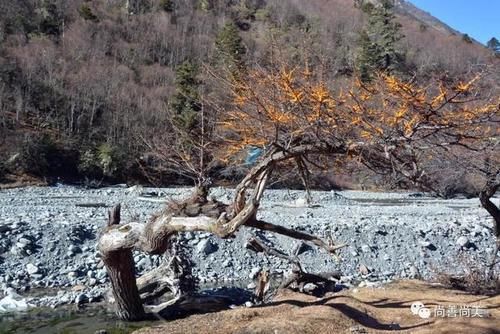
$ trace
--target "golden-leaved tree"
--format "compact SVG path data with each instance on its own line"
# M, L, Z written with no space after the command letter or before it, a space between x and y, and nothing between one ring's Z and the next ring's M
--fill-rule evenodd
M461 157L469 161L460 163L459 167L482 175L480 197L483 205L495 219L497 237L499 232L500 220L498 211L490 200L500 185L500 153L498 149L500 130L499 126L500 116L498 96L483 97L480 93L481 76L477 75L467 81L452 83L442 80L436 80L423 85L380 72L372 82L367 83L357 80L336 91L329 88L319 75L306 68L279 66L272 70L258 69L250 73L247 80L232 84L233 103L221 125L223 133L222 153L227 159L250 146L260 147L268 152L279 152L297 162L300 170L307 174L307 165L315 166L314 154L333 156L336 163L342 164L355 159L377 173L403 178L408 182L439 193L435 186L437 176L432 173L436 159L455 161Z
M278 168L290 168L292 162L297 165L306 181L309 166L321 166L320 156L327 156L340 164L355 159L377 172L400 175L417 184L427 184L431 178L425 168L433 155L440 154L444 157L455 152L454 148L483 153L482 160L487 161L485 189L485 199L491 203L491 189L498 189L498 173L493 166L498 166L498 151L486 149L498 141L499 131L498 125L499 117L498 100L481 98L476 89L481 78L475 77L469 81L450 85L440 80L423 86L381 73L368 84L357 81L345 84L345 88L333 90L322 79L321 72L307 67L278 66L248 70L243 78L225 83L232 96L230 106L222 109L216 131L218 155L231 165L248 147L259 147L265 152L237 186L233 200L229 205L207 198L207 192L197 192L195 196L181 203L174 203L146 223L134 222L121 225L117 214L110 215L110 222L99 241L99 248L111 280L119 317L126 320L140 320L148 316L142 303L168 290L175 291L175 279L167 279L172 273L160 268L135 280L132 250L140 250L152 254L164 253L175 235L184 231L212 233L222 238L229 238L242 226L248 226L308 241L332 254L344 245L337 245L307 234L263 221L256 216L269 176ZM266 251L265 247L257 241L254 250Z

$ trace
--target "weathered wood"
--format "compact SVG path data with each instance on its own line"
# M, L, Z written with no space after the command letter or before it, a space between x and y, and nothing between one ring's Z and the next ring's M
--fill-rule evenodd
M282 282L280 288L289 288L292 284L296 284L300 287L308 283L323 283L334 284L333 279L340 279L341 273L336 271L332 272L312 274L313 273L307 273L300 270L294 270L291 276Z
M116 312L120 319L131 321L143 320L146 316L142 304L136 283L135 274L135 266L131 249L118 249L118 250L102 253L102 259L106 267L112 285L112 289L116 304ZM117 204L112 210L108 211L108 227L120 225L120 217L121 205Z
M244 225L251 227L284 235L292 238L311 242L315 245L326 250L330 253L334 254L337 250L347 246L345 243L337 245L327 243L321 239L315 236L302 232L291 229L278 225L273 224L260 220L250 220Z
M132 250L140 250L150 254L162 254L169 248L173 236L180 232L192 232L201 231L211 233L221 238L231 237L243 225L282 234L290 237L308 241L334 254L337 249L346 246L329 244L314 236L257 220L256 214L270 175L276 163L303 154L330 151L337 153L344 148L333 148L321 145L313 146L306 145L288 150L275 151L246 178L237 192L235 203L242 204L230 207L207 198L209 188L197 188L194 195L187 201L176 203L144 224L134 222L120 225L119 206L110 212L108 226L99 239L98 247L109 273L117 306L117 315L124 320L141 320L147 317L142 304L143 300L150 301L168 290L178 294L176 276L164 268L145 275L136 282ZM199 300L191 303L184 301L183 305L189 304L191 309L200 307ZM252 182L254 186L252 195L246 198L246 191ZM268 282L268 276L260 290L262 297ZM172 308L175 300L163 306ZM179 309L177 304L174 309Z
M255 290L255 296L258 301L263 301L266 294L269 290L270 286L270 278L269 271L267 270L261 270L258 275L257 280L257 282Z
M235 190L235 196L233 202L233 214L235 214L242 210L245 205L245 194L247 190L259 175L260 175L265 171L271 169L279 162L291 159L296 157L305 156L309 154L327 154L331 155L340 154L345 154L350 150L354 149L355 145L350 145L353 147L348 147L342 144L337 146L334 146L323 143L316 144L309 144L292 147L288 149L278 147L262 159L262 161L255 165L245 177L238 185Z
M488 187L479 193L479 198L482 205L492 217L494 221L494 232L498 241L500 238L500 210L491 200L500 187L500 183L496 184L493 184Z
M291 257L280 251L266 245L261 241L256 238L252 238L247 241L246 247L256 252L261 252L282 258L288 261L294 265L294 269L291 276L287 277L280 286L280 288L290 288L294 286L302 292L305 284L310 283L317 283L323 285L327 290L331 290L335 285L334 279L340 279L341 273L337 271L333 272L313 274L307 273L303 270L297 257ZM255 293L257 300L262 301L266 292L269 288L269 277L267 272L267 274L261 271L258 278L256 286L256 291Z
M164 264L144 274L137 279L137 285L140 296L143 303L148 303L160 297L169 291L175 296L179 296L180 285L178 275L172 268L169 263L164 263Z
M136 283L134 262L131 250L127 249L104 253L102 258L107 270L112 286L113 295L115 299L116 307L116 313L120 319L128 321L137 321L144 320L146 316Z
M168 320L178 318L197 313L206 313L222 311L229 308L234 302L232 299L226 296L210 296L195 294L193 295L185 295L174 299L168 302L159 305L147 307L148 311L158 315L161 318Z
M112 209L108 211L108 226L117 225L119 225L121 220L121 204L117 204L117 205L112 208Z

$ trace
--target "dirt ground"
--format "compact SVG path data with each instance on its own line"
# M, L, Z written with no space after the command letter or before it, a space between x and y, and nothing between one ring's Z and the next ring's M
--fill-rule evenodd
M322 298L318 298L289 291L281 291L272 302L260 307L241 308L209 314L191 316L187 318L158 324L135 332L137 334L177 333L182 334L194 333L198 334L209 333L225 334L230 333L246 334L333 333L417 333L421 334L448 333L489 334L500 333L500 295L492 297L473 295L414 280L389 284L380 288L372 288L368 287L348 290L329 294ZM430 311L430 317L426 319L412 313L411 305L416 302L422 302ZM440 311L444 312L444 317L436 316ZM464 307L462 316L459 310Z

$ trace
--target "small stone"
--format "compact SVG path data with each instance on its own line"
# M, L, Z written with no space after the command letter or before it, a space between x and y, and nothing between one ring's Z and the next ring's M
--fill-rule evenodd
M300 207L306 207L308 206L308 202L306 198L302 197L295 200L295 206Z
M249 301L247 301L246 303L245 301L245 305L248 309L249 308L253 306L253 303Z
M67 276L70 279L74 279L78 277L78 273L76 271L72 271L68 273Z
M137 267L141 268L142 269L148 268L152 266L152 265L151 261L149 257L145 257L141 259L137 262Z
M107 275L107 273L105 269L99 269L101 270L97 270L96 274L96 278L102 280L100 279L104 279Z
M39 268L35 265L31 263L29 263L26 265L26 269L29 275L37 274L39 272Z
M22 244L27 245L31 244L31 240L22 237L18 239L18 243Z
M361 246L362 251L365 253L367 253L371 251L371 247L369 245L365 244Z
M81 291L85 290L86 287L83 285L79 285L81 284L77 285L76 285L71 288L71 291Z
M417 278L421 275L420 274L417 267L413 265L411 267L410 265L409 272L409 277L412 278Z
M421 240L420 242L419 240L419 245L432 251L433 251L437 250L436 246L429 241L425 240Z
M200 241L196 247L197 252L200 254L208 255L216 251L217 251L218 247L209 239L204 239Z
M469 241L467 237L463 236L462 236L457 239L456 244L461 247L466 247L469 243Z
M80 305L84 303L88 302L88 298L87 295L86 295L82 293L83 294L79 294L75 299L75 304Z
M304 285L303 290L305 293L309 293L310 294L315 292L318 288L318 286L316 284L312 283L308 283Z
M68 253L72 253L74 254L81 253L81 249L77 246L73 245L70 245L68 248Z
M20 242L17 242L16 245L17 248L22 249L26 248L27 246L28 245Z
M366 265L362 264L361 264L358 269L360 274L363 275L367 275L371 272L370 271Z

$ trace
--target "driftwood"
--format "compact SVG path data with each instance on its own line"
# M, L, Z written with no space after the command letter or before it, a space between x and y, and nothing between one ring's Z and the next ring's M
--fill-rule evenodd
M174 236L181 232L209 232L221 238L230 238L242 225L281 234L290 237L307 241L333 254L340 248L345 246L326 242L314 236L258 220L256 214L269 177L278 162L312 153L345 153L347 148L322 145L308 145L297 146L289 150L274 150L252 169L236 189L235 201L229 206L208 198L208 187L199 187L189 200L179 203L175 203L146 223L131 222L119 225L119 206L110 213L109 222L99 239L99 249L110 279L116 303L118 317L123 320L134 321L149 318L143 306L143 301L151 301L167 290L177 294L175 273L162 268L136 280L132 250L138 250L151 254L163 254L170 246ZM172 308L183 296L179 296L167 304L149 309L162 310L168 307ZM253 184L253 190L248 199L246 194Z
M181 296L170 301L156 306L146 306L147 311L156 315L160 318L168 320L187 316L188 315L199 313L205 313L216 312L227 309L233 304L232 299L225 296L209 296L196 294L190 295Z
M180 292L180 285L178 275L172 267L173 267L171 262L169 264L165 263L158 267L146 273L137 279L137 286L143 303L148 303L160 297L169 291L175 296L178 296ZM172 262L176 258L171 258Z
M107 207L109 206L105 203L78 203L74 205L78 207L89 208L98 208Z
M297 257L292 257L280 251L268 246L264 243L256 238L252 238L247 241L246 247L251 250L268 254L287 260L294 265L294 269L291 275L284 280L280 285L280 289L289 288L293 290L299 290L300 292L304 292L304 286L309 283L318 284L322 286L322 290L327 291L331 291L335 286L335 280L340 280L341 272L332 272L313 274L305 272L302 267ZM258 277L258 283L256 287L256 296L259 301L263 300L265 293L269 287L268 276L264 273L263 277ZM262 283L263 280L266 283Z

